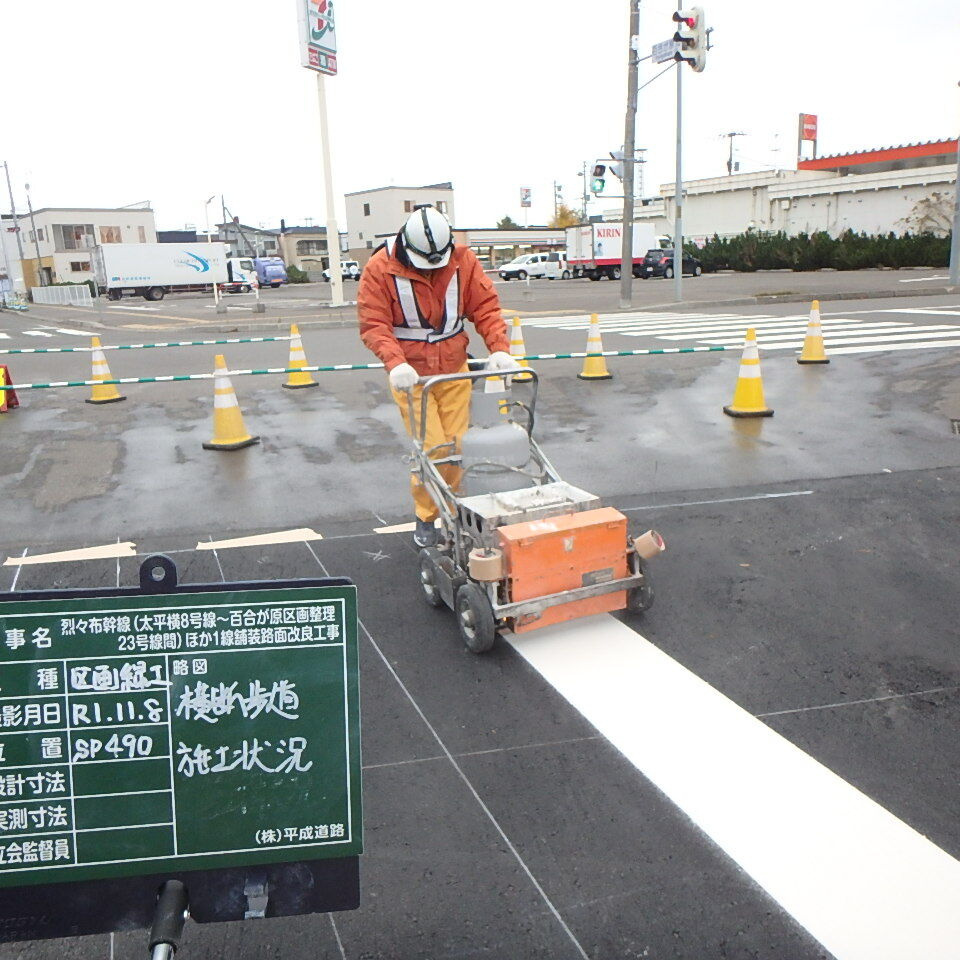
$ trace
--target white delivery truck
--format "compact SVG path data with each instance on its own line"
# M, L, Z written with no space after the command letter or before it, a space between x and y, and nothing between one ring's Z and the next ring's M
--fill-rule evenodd
M604 276L617 281L621 275L622 222L595 222L566 228L567 262L575 277L588 277L592 280L600 280ZM632 252L634 277L638 276L646 251L661 244L652 224L638 223L633 225Z
M227 252L224 243L148 243L104 244L97 246L94 251L95 271L99 290L113 300L119 300L124 294L141 296L148 301L159 301L169 292L202 290L227 281Z

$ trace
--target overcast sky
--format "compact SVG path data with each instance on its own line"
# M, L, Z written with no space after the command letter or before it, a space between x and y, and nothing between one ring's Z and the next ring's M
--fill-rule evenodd
M0 63L3 96L0 158L9 162L19 207L28 181L35 206L116 206L150 199L160 229L203 224L206 197L224 192L228 206L248 224L272 226L325 220L314 75L299 65L295 0L192 0L5 3ZM458 227L488 226L507 213L522 223L519 187L534 191L529 223L544 223L552 214L552 183L557 179L569 204L579 206L581 165L619 146L623 140L629 0L515 0L506 4L457 0L335 0L341 73L328 83L338 212L343 230L343 193L372 187L454 181ZM803 3L706 0L704 7L715 45L702 75L684 67L685 178L724 175L729 130L747 133L735 143L742 170L794 165L797 113L819 115L821 154L950 137L960 128L960 8L955 0L857 3L811 0ZM640 92L637 144L647 147L646 194L673 180L675 82L673 70ZM642 0L640 53L672 33L670 0ZM641 63L642 82L662 69Z

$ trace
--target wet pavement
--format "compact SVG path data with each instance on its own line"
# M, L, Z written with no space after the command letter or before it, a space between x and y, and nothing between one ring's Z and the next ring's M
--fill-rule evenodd
M34 391L0 421L4 509L0 553L6 558L132 540L140 555L169 551L186 582L329 576L351 576L360 595L365 833L361 908L356 913L188 927L183 957L301 958L822 957L830 955L790 913L507 643L478 658L460 645L452 613L428 608L419 596L415 553L407 534L376 534L374 529L408 519L403 436L381 371L326 376L313 391L281 391L276 377L235 380L246 423L262 444L230 454L202 450L211 428L212 392L207 383L131 385L126 402L94 408L71 390ZM635 533L655 526L667 539L668 551L655 562L656 605L641 619L620 618L630 629L954 857L960 856L960 834L954 814L960 720L960 668L957 658L960 443L950 423L960 417L956 351L942 348L845 356L824 367L801 367L787 354L764 356L762 374L773 419L736 422L722 415L738 373L735 352L612 360L613 381L584 383L575 360L545 365L536 434L562 476L626 511ZM3 590L134 583L138 558L0 568ZM129 932L110 938L0 946L0 957L142 956L146 934ZM310 526L325 538L308 544L196 551L199 541ZM312 362L360 359L351 331L326 331L305 340ZM20 357L17 379L63 369L76 358ZM124 375L156 373L158 351L122 354ZM535 330L527 336L555 349L581 342L582 331ZM166 373L197 369L197 355L172 350L163 355ZM231 364L251 364L265 346L231 347Z

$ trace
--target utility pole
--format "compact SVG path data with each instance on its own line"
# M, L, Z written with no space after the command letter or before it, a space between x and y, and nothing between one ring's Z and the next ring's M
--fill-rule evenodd
M582 208L582 223L588 223L588 207L589 195L587 175L588 164L584 161L582 168L583 187Z
M633 268L633 238L635 155L637 98L638 78L639 12L640 0L629 0L630 12L627 104L625 122L623 173L624 200L622 224L620 309L628 309L632 304Z
M722 135L729 139L729 148L727 166L727 171L728 175L732 175L733 171L733 154L734 138L746 135L742 132L730 132Z
M325 86L325 76L318 71L317 78L318 101L322 144L322 161L324 180L326 212L326 231L331 289L331 307L344 306L343 286L339 232L334 203L330 138Z
M25 286L23 262L24 254L21 233L16 212L8 164L4 161L4 166L10 204L11 213L20 261L20 266L21 282Z
M960 137L958 137L958 153L957 174L955 186L955 194L951 241L949 268L949 286L960 286Z
M35 222L29 190L29 184L25 184L25 190L27 199L28 211L32 229L37 259L36 273L38 282L41 287L46 286L45 279L42 272L41 263L41 258L39 244L39 236Z

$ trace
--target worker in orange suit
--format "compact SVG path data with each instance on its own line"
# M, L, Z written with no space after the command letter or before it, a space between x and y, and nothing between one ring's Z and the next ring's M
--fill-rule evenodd
M469 318L491 352L486 367L492 372L505 372L519 368L509 353L507 332L495 288L469 247L454 244L451 227L445 216L428 203L416 208L400 231L375 252L363 270L358 293L358 311L361 340L385 365L393 395L409 434L420 430L421 395L418 378L466 371L469 336L463 322ZM430 390L427 413L426 449L453 443L458 455L461 439L469 424L471 380L439 384ZM434 524L439 511L418 477L411 480L416 517L415 542L418 547L434 546L438 540ZM456 489L461 471L456 463L441 463L437 468L451 488ZM408 391L414 394L414 425L409 422ZM449 447L436 453L437 460L452 455Z

